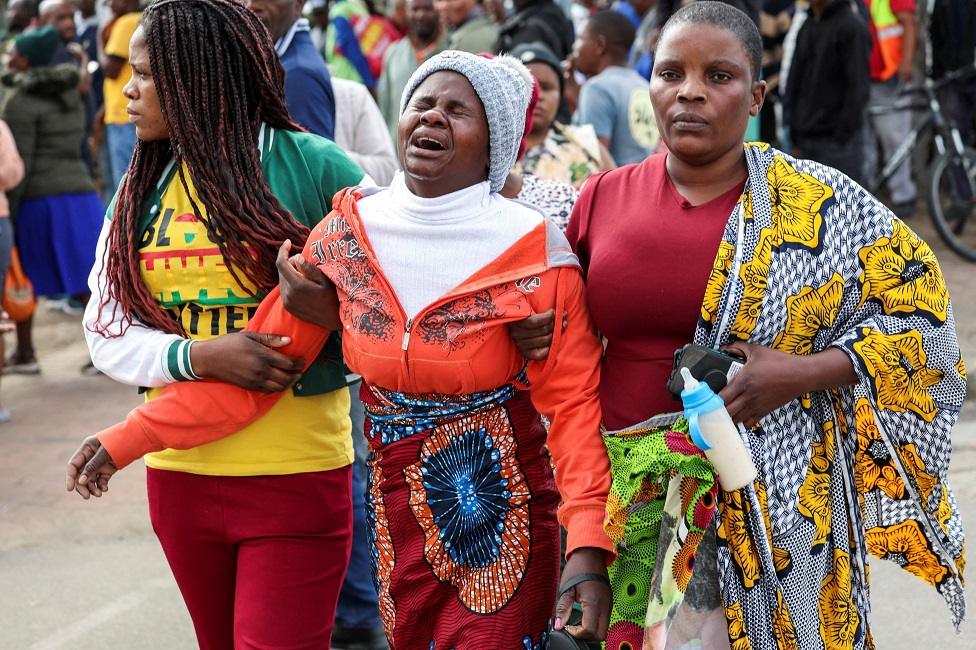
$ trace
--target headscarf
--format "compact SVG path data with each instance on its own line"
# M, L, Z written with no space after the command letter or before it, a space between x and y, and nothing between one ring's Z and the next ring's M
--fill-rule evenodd
M531 74L518 60L508 56L499 56L491 59L461 51L448 50L429 59L416 70L409 80L402 95L400 113L402 114L417 87L428 77L437 72L446 70L461 74L468 80L483 104L489 127L489 169L488 180L492 192L499 192L504 185L507 175L514 165L525 128L525 120L533 85Z
M32 67L37 67L49 65L61 42L60 34L52 27L45 27L20 34L15 39L15 45L17 52L25 57Z

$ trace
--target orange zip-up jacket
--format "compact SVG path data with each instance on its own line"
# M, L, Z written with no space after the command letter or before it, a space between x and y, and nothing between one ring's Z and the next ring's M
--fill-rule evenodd
M598 397L599 369L602 347L586 308L580 267L562 234L540 216L540 223L487 266L408 320L377 262L355 205L365 190L345 190L334 198L333 210L313 231L302 253L337 285L343 331L343 355L348 366L370 384L401 392L462 394L492 389L515 380L523 368L534 406L552 420L547 445L556 467L556 480L563 500L558 517L568 533L567 551L586 546L614 550L602 527L610 483L609 462L600 432L601 414ZM191 448L233 434L268 411L280 395L254 392L224 383L207 381L169 385L157 398L134 409L125 421L97 435L120 469L143 454L165 448ZM329 331L288 314L276 288L263 301L245 329L291 337L291 343L278 350L290 356L314 360ZM558 323L547 360L527 363L510 339L506 324L554 308Z

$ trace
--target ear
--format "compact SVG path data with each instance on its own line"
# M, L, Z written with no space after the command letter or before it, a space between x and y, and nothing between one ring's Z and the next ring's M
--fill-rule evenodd
M602 55L609 51L609 47L607 37L601 34L594 34L594 43L597 50L600 55Z
M752 100L750 104L749 114L752 116L757 116L760 112L763 105L767 89L767 84L765 80L761 80L753 82L751 91L752 95Z

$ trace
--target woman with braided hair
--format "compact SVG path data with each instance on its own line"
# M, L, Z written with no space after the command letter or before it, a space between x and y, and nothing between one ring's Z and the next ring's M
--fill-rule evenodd
M283 240L305 241L311 226L330 211L332 195L341 188L363 183L363 172L331 141L304 132L290 118L283 97L283 74L267 29L242 3L232 0L160 0L147 8L129 46L133 77L124 90L139 139L130 167L108 211L90 284L93 295L85 315L86 334L95 366L118 381L148 388L149 401L177 382L210 379L265 392L284 391L275 408L223 440L182 450L171 449L145 456L151 521L185 600L202 648L263 647L317 648L328 646L336 601L349 552L351 529L349 399L337 344L329 345L312 365L275 351L289 341L272 333L242 332L263 296L276 285L275 256Z

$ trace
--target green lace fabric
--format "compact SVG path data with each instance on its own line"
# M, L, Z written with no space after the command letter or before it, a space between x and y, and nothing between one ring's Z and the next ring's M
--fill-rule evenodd
M604 441L610 458L612 482L607 504L606 532L617 545L617 558L609 569L613 593L613 603L606 647L615 650L640 650L646 632L664 625L682 601L692 575L696 551L714 515L716 506L716 485L713 466L689 438L687 420L671 413L623 430L604 433Z

